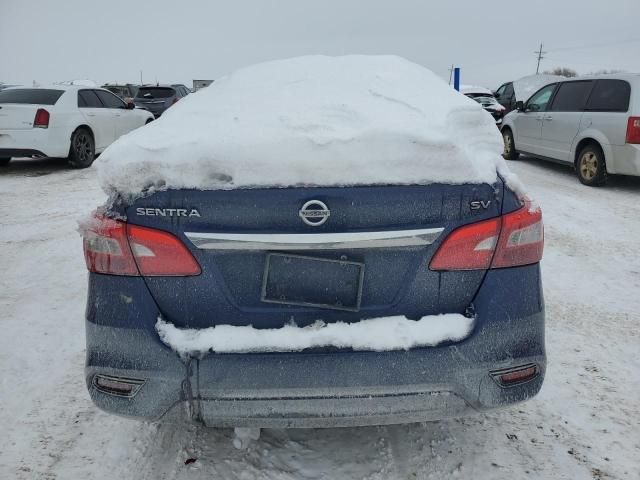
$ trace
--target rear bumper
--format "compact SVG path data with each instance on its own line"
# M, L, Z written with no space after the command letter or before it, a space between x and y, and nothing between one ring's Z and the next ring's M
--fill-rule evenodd
M612 156L606 159L607 165L607 169L610 173L627 175L640 176L640 145L634 144L628 144L624 145L610 145Z
M33 129L15 130L0 130L0 157L38 156L51 157L59 157L64 158L69 155L70 143L70 134L59 128L31 128Z
M466 340L453 344L407 351L209 355L201 359L181 360L160 341L153 327L158 313L141 279L127 278L128 292L123 295L122 278L92 275L87 313L87 354L86 377L92 399L99 407L117 414L148 419L158 419L170 412L186 412L189 417L211 426L286 427L324 427L400 423L441 419L505 406L529 399L541 389L546 365L544 342L544 310L538 265L489 272L474 301L477 317L475 329ZM146 380L134 398L118 397L99 391L91 381L96 373ZM530 363L538 365L540 375L525 383L507 388L499 386L490 375L491 371Z

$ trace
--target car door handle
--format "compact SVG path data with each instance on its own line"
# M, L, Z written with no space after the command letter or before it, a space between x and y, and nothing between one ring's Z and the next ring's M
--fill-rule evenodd
M87 113L87 116L91 117L95 117L97 115L93 113Z
M553 119L553 117L549 115L547 116L546 117L545 115L544 120L548 121L552 121Z

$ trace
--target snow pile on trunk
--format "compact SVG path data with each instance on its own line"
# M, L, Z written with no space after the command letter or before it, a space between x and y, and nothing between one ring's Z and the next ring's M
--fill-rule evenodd
M252 326L219 325L203 329L179 329L172 324L159 318L156 324L156 328L162 341L180 355L199 356L210 353L294 352L310 348L326 347L349 348L360 351L381 351L406 350L417 347L433 346L446 341L457 341L467 337L473 325L473 319L459 314L446 314L423 317L419 320L411 320L402 316L384 317L363 320L353 323L340 322L327 324L320 321L306 327L289 325L276 329L257 329Z
M544 74L538 74L534 75L526 76L514 81L513 86L516 99L517 100L525 102L535 93L541 88L549 84L566 80L566 78L561 76Z
M507 169L501 158L502 140L490 115L477 103L456 92L429 70L396 56L309 56L260 64L242 69L183 99L164 113L160 119L121 138L106 149L96 162L102 187L108 193L136 196L145 191L170 188L223 189L261 187L372 185L376 184L489 183L496 181L496 170Z

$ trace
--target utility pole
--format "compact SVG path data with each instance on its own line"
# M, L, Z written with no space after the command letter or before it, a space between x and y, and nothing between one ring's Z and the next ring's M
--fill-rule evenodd
M547 53L547 52L542 50L543 45L541 42L539 49L539 50L534 52L537 56L537 63L536 74L539 74L539 69L541 60L545 57L543 55Z
M454 65L452 64L449 70L450 75L449 78L449 85L451 85L452 74L454 70Z
M141 71L140 69L140 85L143 85L142 69Z

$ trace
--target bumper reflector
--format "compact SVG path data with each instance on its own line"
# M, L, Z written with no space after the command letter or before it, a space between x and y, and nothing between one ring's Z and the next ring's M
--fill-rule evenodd
M93 383L97 390L110 395L125 397L132 397L136 395L146 380L118 377L99 374L94 376Z
M539 369L537 365L533 364L528 364L522 366L499 370L491 371L490 374L493 379L502 387L508 387L518 385L529 381L537 377L539 373Z

